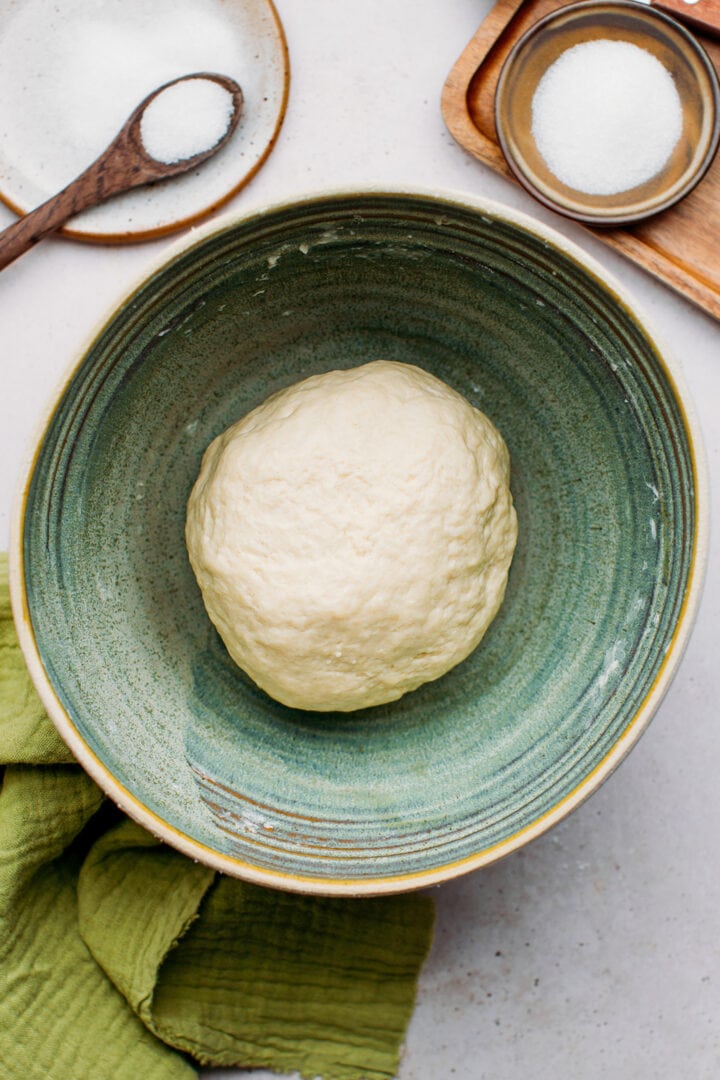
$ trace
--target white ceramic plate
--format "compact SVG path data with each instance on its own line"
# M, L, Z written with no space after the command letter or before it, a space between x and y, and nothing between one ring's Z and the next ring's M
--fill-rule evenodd
M68 184L107 146L139 101L152 89L176 77L193 72L214 71L234 77L243 88L244 110L236 133L219 155L192 173L164 184L139 189L78 215L64 233L90 240L135 241L178 229L212 211L238 191L258 169L273 146L284 116L289 80L289 65L283 29L270 0L88 0L0 0L0 197L18 213L26 213Z

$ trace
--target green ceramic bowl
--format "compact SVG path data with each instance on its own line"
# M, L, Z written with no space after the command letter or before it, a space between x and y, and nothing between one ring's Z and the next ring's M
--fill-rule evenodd
M343 191L248 214L190 238L113 313L74 368L51 408L22 486L14 530L13 598L21 639L35 682L61 734L90 774L132 817L181 850L222 870L264 884L306 892L360 894L398 891L436 882L486 864L538 835L594 790L635 742L656 708L679 662L696 607L706 550L706 490L697 430L675 369L601 267L531 220L465 197ZM271 700L235 667L209 621L187 559L183 533L186 501L209 440L272 392L316 372L357 365L375 357L411 362L434 372L490 415L509 444L520 537L502 610L475 654L447 675L388 706L342 715L295 712Z

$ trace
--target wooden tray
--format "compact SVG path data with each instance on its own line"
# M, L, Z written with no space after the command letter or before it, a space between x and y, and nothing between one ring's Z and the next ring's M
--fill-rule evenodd
M720 319L720 157L719 153L709 171L694 191L674 207L638 225L624 228L588 230L715 317ZM494 120L494 96L499 73L506 56L519 37L540 18L566 4L561 0L498 0L450 72L443 90L442 109L447 127L457 142L481 161L508 178L513 179L498 144ZM698 33L698 37L716 66L720 70L720 43Z

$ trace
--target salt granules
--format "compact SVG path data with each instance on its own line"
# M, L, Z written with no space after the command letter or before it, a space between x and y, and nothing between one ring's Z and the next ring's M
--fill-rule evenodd
M658 59L647 50L629 42L607 39L599 39L575 45L561 54L540 79L532 100L532 133L539 152L555 177L567 186L591 195L611 195L626 191L651 179L665 166L682 133L683 117L681 102L673 77Z
M180 81L168 87L152 100L143 114L140 129L143 146L151 158L165 164L172 164L195 156L215 146L226 133L233 114L233 98L229 91L219 83L206 78L195 77Z

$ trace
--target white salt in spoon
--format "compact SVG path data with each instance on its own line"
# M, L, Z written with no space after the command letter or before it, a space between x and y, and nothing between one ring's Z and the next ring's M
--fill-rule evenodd
M219 74L203 72L184 76L167 83L146 96L133 112L109 147L82 173L60 192L0 233L0 270L46 236L62 227L72 216L113 196L139 186L180 175L201 164L215 154L227 143L239 121L243 100L241 88L233 79Z

